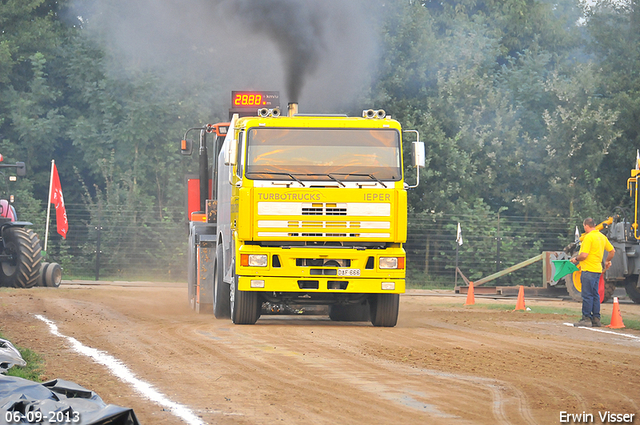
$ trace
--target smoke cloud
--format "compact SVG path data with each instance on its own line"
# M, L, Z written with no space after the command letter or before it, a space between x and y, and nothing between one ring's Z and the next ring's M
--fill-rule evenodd
M326 29L323 22L327 17L318 5L325 3L309 2L304 2L293 0L277 0L266 2L257 2L249 0L228 1L230 13L246 24L241 26L258 35L264 34L266 39L273 41L276 45L282 58L286 77L286 86L290 101L297 102L305 79L313 74L317 68L327 47L325 43Z
M75 12L85 23L85 32L105 45L118 66L113 69L149 70L161 75L168 84L179 82L187 87L206 85L206 95L216 99L213 103L222 111L229 106L231 90L276 90L281 92L282 103L294 101L301 103L301 110L309 112L334 112L354 105L354 99L370 86L372 75L379 53L377 9L373 0L274 0L266 1L244 0L101 0L91 4L86 1L77 1Z

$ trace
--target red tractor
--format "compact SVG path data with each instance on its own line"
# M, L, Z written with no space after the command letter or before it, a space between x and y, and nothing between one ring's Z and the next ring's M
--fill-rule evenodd
M59 264L42 262L42 258L40 241L36 233L26 226L32 226L32 222L18 221L16 211L12 204L13 200L13 194L6 199L0 199L0 287L30 288L36 286L47 286L56 287L60 285L62 272ZM5 175L4 169L15 168L17 176L26 176L26 170L24 162L17 162L13 164L0 164L0 173L7 183L17 180L16 175ZM0 163L3 159L0 154Z

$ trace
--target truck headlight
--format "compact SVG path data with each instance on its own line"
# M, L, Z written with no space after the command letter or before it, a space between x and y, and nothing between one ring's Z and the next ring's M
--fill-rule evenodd
M241 266L260 267L266 267L268 263L268 256L263 254L241 254Z
M404 265L405 257L379 257L379 269L404 269Z

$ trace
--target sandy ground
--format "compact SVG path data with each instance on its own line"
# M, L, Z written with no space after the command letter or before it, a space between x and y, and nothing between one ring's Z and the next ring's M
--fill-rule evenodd
M189 408L206 424L561 424L561 414L593 414L595 423L601 423L598 413L634 414L634 424L640 422L640 331L622 329L615 334L565 326L578 319L580 304L566 301L527 299L528 312L489 309L487 305L515 306L515 299L476 299L476 306L463 306L465 298L447 292L413 291L401 296L399 321L396 328L374 328L368 323L336 323L323 316L263 316L254 326L240 326L191 311L187 305L186 285L149 283L76 284L64 282L60 288L0 289L0 331L16 344L41 352L46 362L43 379L61 378L73 381L98 393L106 402L133 408L141 424L185 424L173 412L145 398L101 365L73 350L68 340L52 335L47 324L35 317L37 313L56 323L61 333L118 358L138 377L172 400ZM620 304L623 318L640 320L640 305ZM610 319L613 307L610 303L603 306L603 317Z

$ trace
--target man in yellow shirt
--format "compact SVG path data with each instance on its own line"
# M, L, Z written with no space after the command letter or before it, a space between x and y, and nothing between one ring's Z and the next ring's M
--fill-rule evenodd
M600 276L603 272L602 261L605 251L609 252L605 260L604 271L611 266L611 261L616 251L607 238L599 231L595 229L596 225L592 218L586 218L583 223L585 232L587 233L582 242L580 251L577 257L570 260L575 263L580 263L581 269L581 284L582 288L581 293L583 301L582 308L582 319L573 326L596 327L601 327L600 316L600 296L598 290Z

